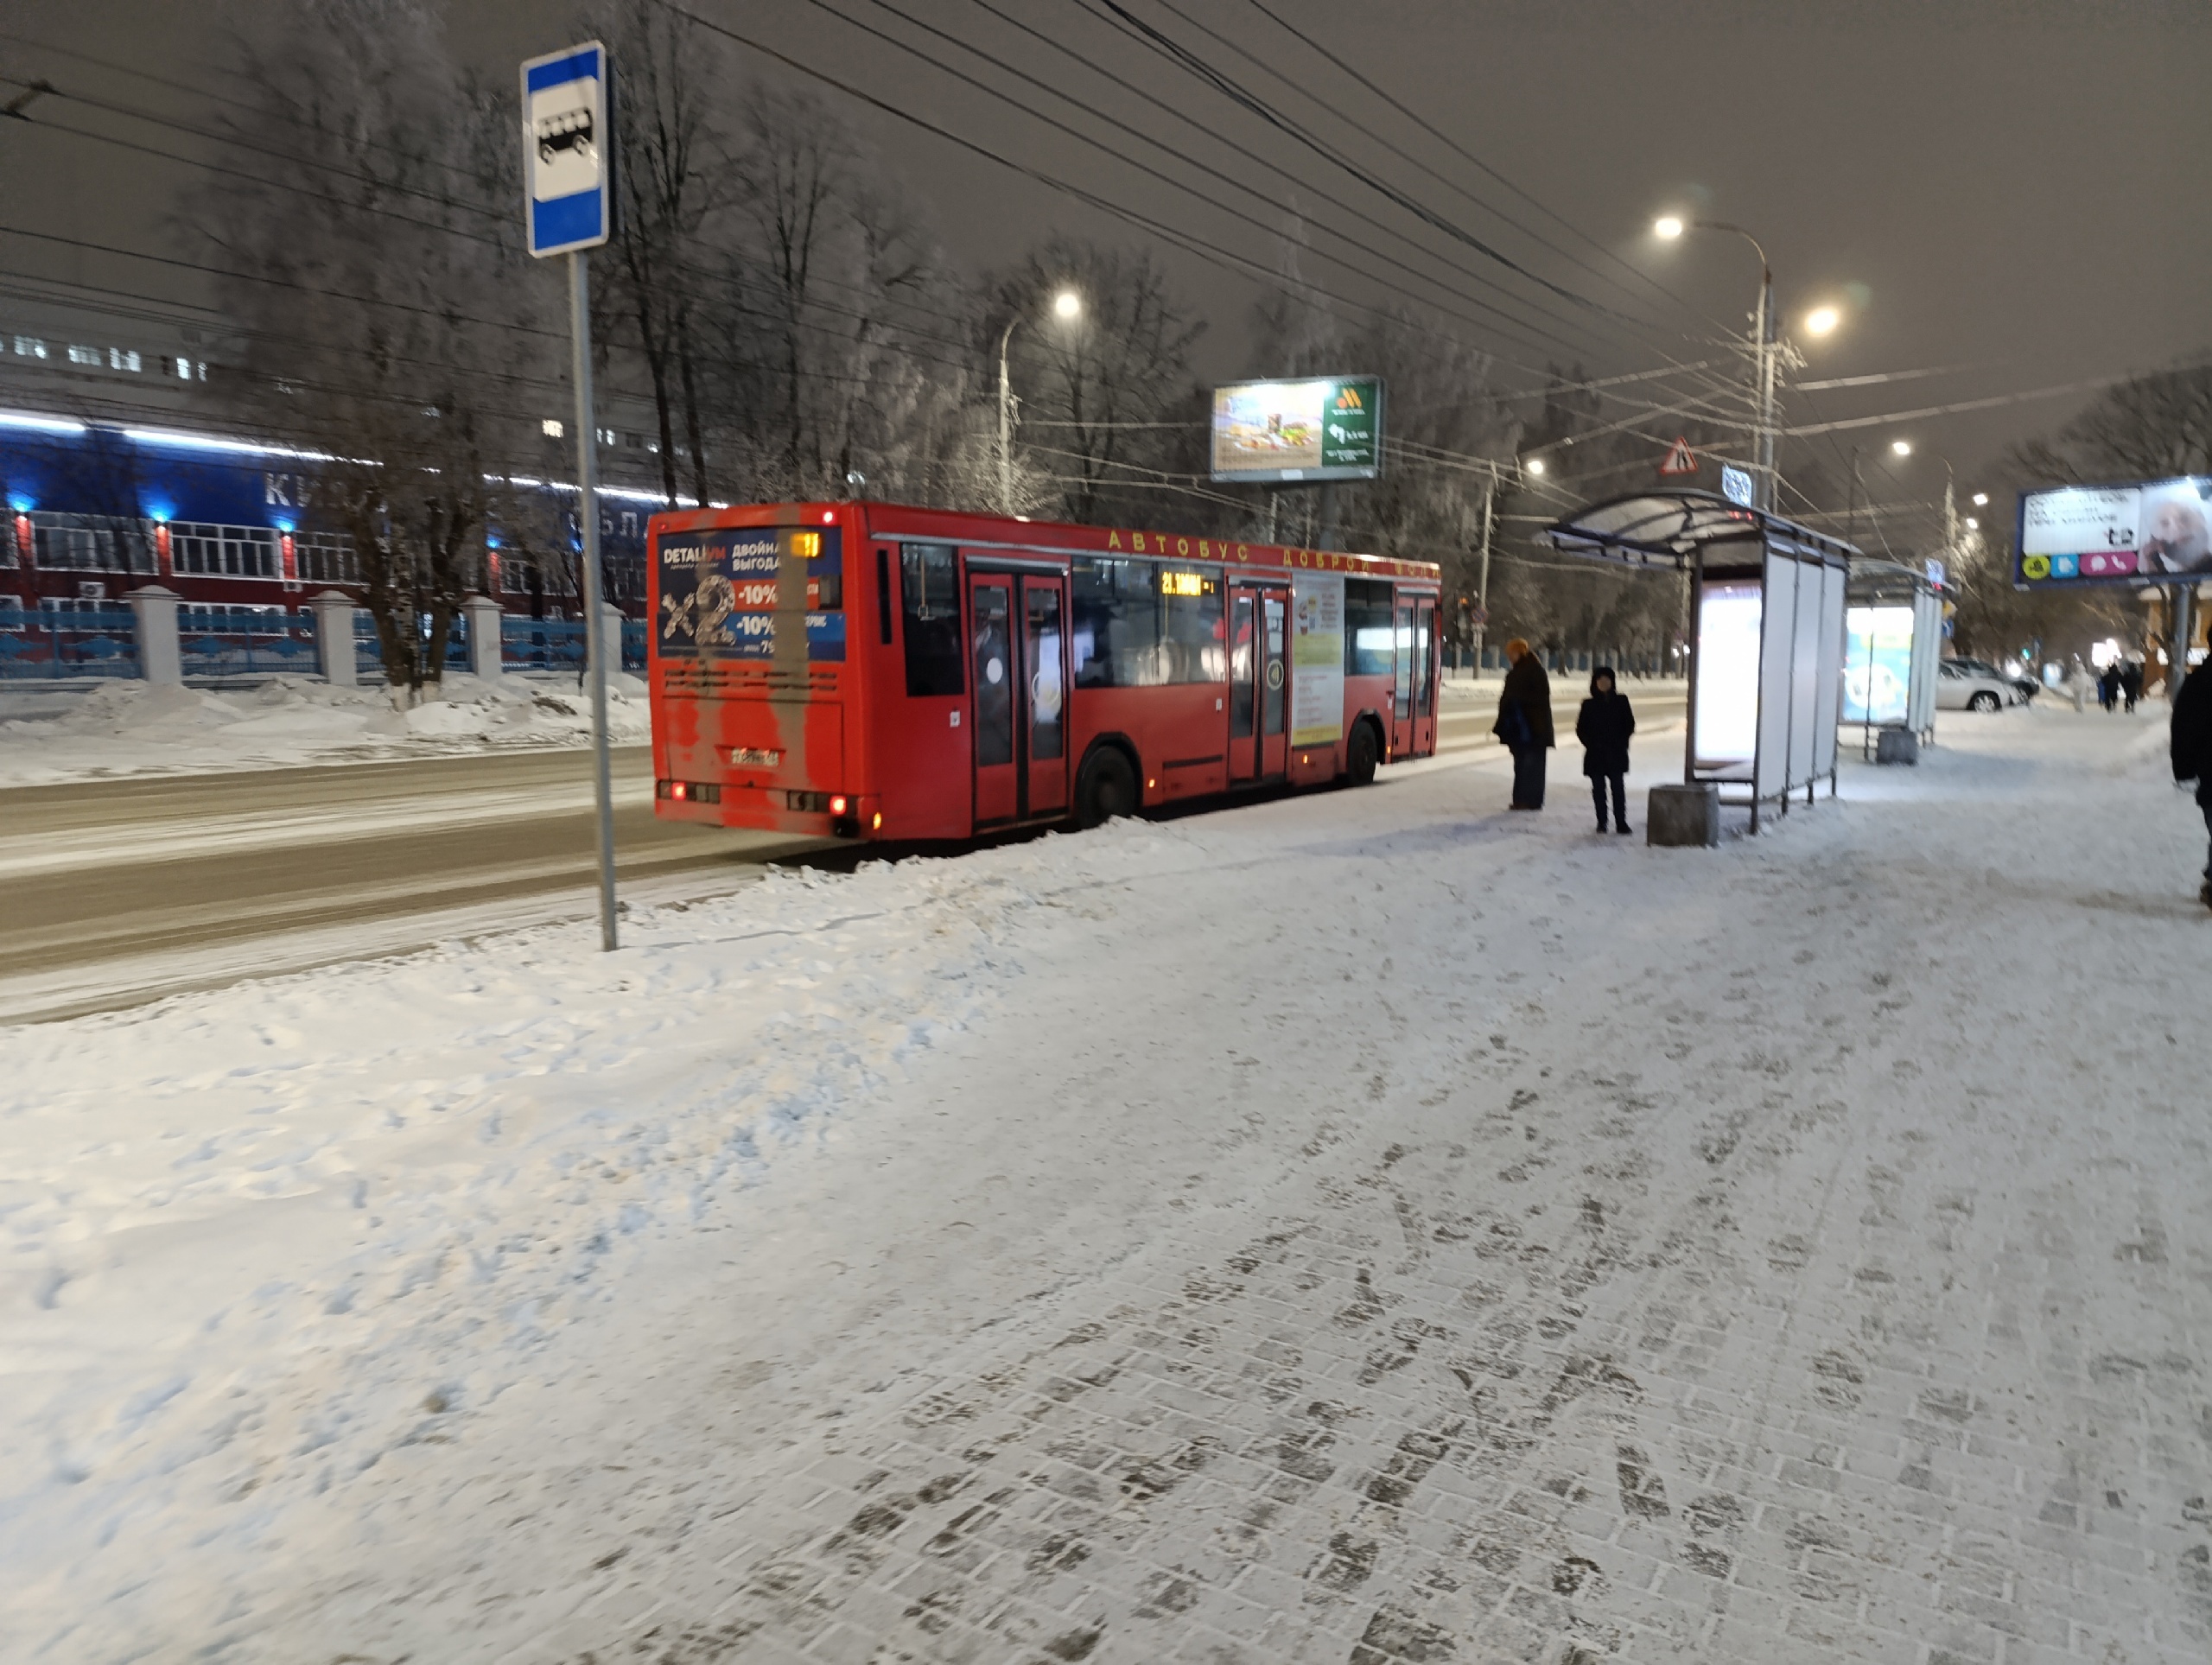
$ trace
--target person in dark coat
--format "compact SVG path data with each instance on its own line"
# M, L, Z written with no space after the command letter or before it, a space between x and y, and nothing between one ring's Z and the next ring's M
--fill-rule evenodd
M2098 681L2099 701L2101 708L2108 714L2116 707L2121 672L2117 660L2107 666L2100 675Z
M1510 808L1516 810L1541 810L1544 793L1547 752L1555 742L1548 677L1541 662L1524 639L1513 639L1506 645L1510 668L1503 683L1493 732L1511 752L1514 759L1514 782Z
M2196 781L2196 801L2205 818L2209 842L2212 840L2212 658L2190 672L2173 701L2171 721L2171 753L2173 775L2177 784ZM2198 895L2207 906L2212 906L2212 848L2209 848L2203 884Z
M2121 672L2120 689L2124 700L2124 711L2127 714L2133 713L2141 696L2145 680L2145 669L2140 663L2129 660Z
M1610 786L1614 830L1624 836L1630 832L1626 809L1624 778L1629 767L1629 742L1636 726L1630 701L1616 689L1613 669L1601 665L1592 670L1590 696L1582 702L1574 732L1585 748L1583 772L1590 780L1596 812L1598 833L1608 831L1607 791Z

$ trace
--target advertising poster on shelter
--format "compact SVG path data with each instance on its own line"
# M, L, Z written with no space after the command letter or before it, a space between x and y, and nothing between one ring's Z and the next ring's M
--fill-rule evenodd
M779 630L791 630L803 618L804 652L796 642L785 644L791 658L838 662L846 658L839 531L786 528L727 529L662 537L655 552L659 588L656 645L661 658L778 658Z
M1914 611L1910 606L1853 607L1847 610L1846 645L1842 717L1845 721L1884 725L1904 724L1908 721L1911 657L1914 637Z
M2212 477L2185 477L2131 486L2069 486L2021 494L2016 587L2032 588L2053 583L2154 582L2183 574L2212 575Z
M1757 755L1763 586L1753 582L1712 582L1703 589L1695 663L1695 765L1700 771L1728 772L1749 768Z
M1294 747L1334 743L1342 731L1344 651L1344 579L1338 575L1300 572L1294 575L1292 608L1292 686L1291 742Z

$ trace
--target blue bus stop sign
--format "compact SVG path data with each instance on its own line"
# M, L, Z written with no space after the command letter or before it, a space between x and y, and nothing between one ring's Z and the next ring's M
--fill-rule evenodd
M594 41L524 63L521 73L529 249L532 256L545 257L603 245L610 237L614 137L611 130L608 66L604 46Z

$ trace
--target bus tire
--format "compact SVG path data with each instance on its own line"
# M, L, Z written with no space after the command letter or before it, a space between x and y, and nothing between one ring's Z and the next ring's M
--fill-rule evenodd
M1078 778L1076 797L1077 823L1083 829L1095 828L1113 818L1135 814L1139 804L1135 771L1124 753L1117 747L1109 744L1096 747L1082 766Z
M1371 784L1375 778L1379 759L1379 746L1373 723L1363 719L1356 722L1347 740L1345 776L1348 784L1354 786L1363 786Z

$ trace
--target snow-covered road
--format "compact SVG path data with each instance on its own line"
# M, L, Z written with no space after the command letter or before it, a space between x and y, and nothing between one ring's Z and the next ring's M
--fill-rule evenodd
M1580 782L1560 768L1549 814L1510 817L1494 762L1421 766L1377 786L830 877L780 874L738 895L633 921L631 948L603 959L567 928L187 998L150 1012L0 1033L1 1655L37 1659L790 1661L2201 1660L2212 1643L2212 1252L2204 1121L2212 920L2193 899L2202 824L2158 770L2156 720L2037 711L1950 720L1917 772L1847 768L1844 800L1713 853L1592 836Z

